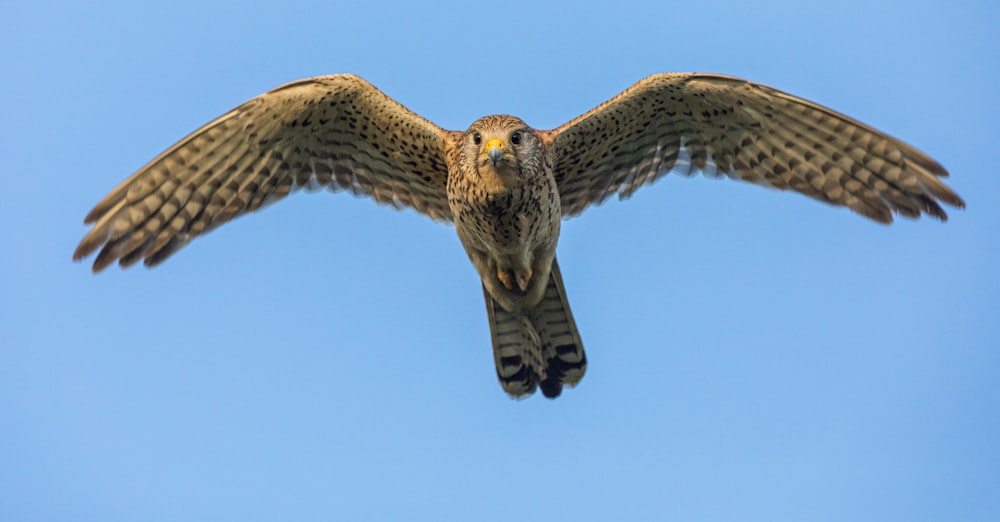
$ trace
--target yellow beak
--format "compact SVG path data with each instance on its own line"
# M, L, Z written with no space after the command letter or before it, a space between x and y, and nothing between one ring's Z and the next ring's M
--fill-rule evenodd
M489 158L495 166L504 154L504 143L499 139L493 138L488 140L484 148L484 152Z

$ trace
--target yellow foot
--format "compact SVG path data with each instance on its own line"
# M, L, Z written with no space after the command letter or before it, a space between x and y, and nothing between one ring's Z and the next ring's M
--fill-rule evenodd
M514 286L514 275L512 271L498 270L497 276L500 282L509 290L513 290Z
M529 284L533 275L533 271L530 267L526 272L517 273L510 271L498 270L497 275L499 281L509 290L515 290L515 281L518 289L522 292L526 292Z
M517 281L519 289L523 292L526 292L528 288L528 285L533 275L533 271L530 267L526 272L521 273L517 275Z

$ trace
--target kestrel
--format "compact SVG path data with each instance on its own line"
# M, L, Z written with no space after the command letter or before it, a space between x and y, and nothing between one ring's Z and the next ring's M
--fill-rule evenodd
M502 115L482 117L464 131L446 131L404 107L358 76L343 74L296 80L252 99L186 136L111 191L84 219L93 226L73 254L76 261L100 248L92 269L97 272L116 261L125 268L140 260L154 267L199 235L301 188L346 190L398 208L407 206L438 221L451 222L482 281L498 378L505 391L515 398L530 395L538 388L550 399L581 380L587 366L583 346L564 291L555 253L562 218L577 214L617 193L622 200L675 168L748 181L780 190L790 189L830 204L845 206L872 220L890 224L894 212L913 219L924 213L946 221L940 202L964 208L964 201L939 179L949 175L940 164L910 145L823 106L757 83L717 74L669 73L649 76L603 104L553 130L536 130L517 117Z

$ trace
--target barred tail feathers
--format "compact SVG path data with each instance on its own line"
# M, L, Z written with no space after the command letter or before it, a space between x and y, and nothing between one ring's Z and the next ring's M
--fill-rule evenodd
M490 326L496 368L499 381L506 392L516 398L529 396L539 387L547 398L559 397L563 386L573 386L579 382L586 370L586 359L582 343L566 298L557 262L554 259L546 289L541 302L532 310L513 313L506 311L484 290Z

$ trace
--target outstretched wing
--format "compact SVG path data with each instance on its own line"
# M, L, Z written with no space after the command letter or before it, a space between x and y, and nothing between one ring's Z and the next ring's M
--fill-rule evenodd
M94 225L73 253L76 261L101 248L92 268L97 272L117 260L124 268L144 258L146 266L157 265L195 237L242 214L258 209L263 204L281 199L298 188L345 189L397 207L410 207L439 221L451 220L446 194L447 172L444 159L442 129L412 112L359 77L351 75L332 75L294 81L254 98L204 126L154 159L108 194L84 219Z
M845 206L878 222L891 223L893 212L915 218L924 213L945 220L947 216L937 202L964 208L964 201L938 179L949 175L941 165L912 146L825 107L760 84L722 75L677 73L649 76L600 106L554 130L542 132L551 153L564 216L574 215L616 193L624 200L638 188L676 168L687 174L700 170L711 177L724 175L782 190L791 189L825 202Z

